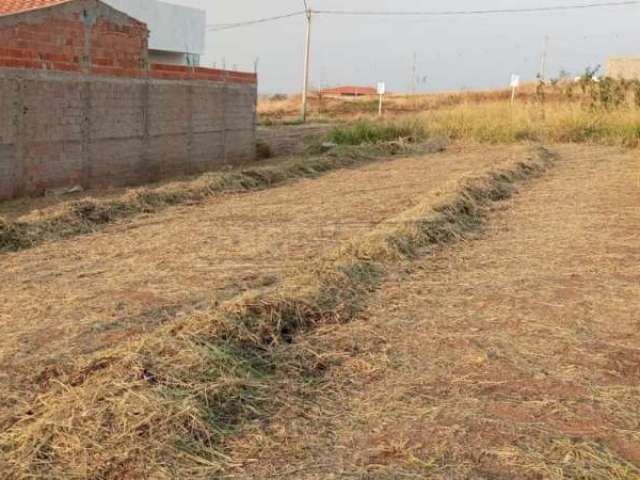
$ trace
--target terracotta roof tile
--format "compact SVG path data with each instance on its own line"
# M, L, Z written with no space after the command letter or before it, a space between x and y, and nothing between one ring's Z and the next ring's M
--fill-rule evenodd
M66 2L71 0L0 0L0 16L14 14L42 8Z
M343 95L354 96L373 95L377 95L377 89L372 87L364 86L340 86L342 87L329 88L321 90L321 93L325 95Z

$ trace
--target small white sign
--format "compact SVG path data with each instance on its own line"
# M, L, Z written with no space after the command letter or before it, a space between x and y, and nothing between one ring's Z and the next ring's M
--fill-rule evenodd
M515 74L512 74L511 78L510 85L512 88L518 88L520 85L520 76Z
M384 82L379 82L377 85L377 91L378 95L384 95L386 90L386 86Z

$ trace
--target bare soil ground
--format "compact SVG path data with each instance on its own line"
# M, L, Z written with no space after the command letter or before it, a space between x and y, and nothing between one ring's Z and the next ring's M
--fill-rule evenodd
M468 242L445 247L415 263L403 265L384 284L371 308L349 325L327 327L301 337L292 348L312 353L328 364L337 363L321 381L310 379L294 387L283 381L283 396L291 400L267 422L255 422L230 444L231 460L237 467L228 478L309 480L316 479L640 479L640 160L637 153L610 148L565 146L556 148L561 159L548 175L525 188L511 201L503 204L492 214L491 227Z
M198 205L176 207L151 215L138 217L125 225L112 225L97 233L65 241L48 243L32 249L0 256L0 377L5 405L26 401L46 388L60 371L82 358L154 330L165 321L214 305L244 291L274 284L290 269L332 248L337 244L413 206L427 193L470 173L476 173L526 155L527 147L457 147L448 153L378 162L362 168L339 171L314 180L307 180L262 192L217 197Z

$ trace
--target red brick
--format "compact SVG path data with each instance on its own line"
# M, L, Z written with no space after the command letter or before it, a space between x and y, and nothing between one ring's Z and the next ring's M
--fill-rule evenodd
M256 75L237 72L226 72L218 69L158 64L150 65L150 72L146 73L145 60L149 31L143 23L133 21L127 25L117 25L100 18L91 31L91 48L90 57L93 63L92 71L100 75L159 78L169 80L186 80L190 79L244 83L256 83ZM74 18L49 18L46 22L39 24L20 24L0 31L0 56L3 65L21 68L46 68L67 71L79 71L81 59L84 55L84 42L85 28L81 18L75 14Z
M79 64L75 63L65 63L57 62L53 64L53 68L56 70L72 72L79 72L81 68Z

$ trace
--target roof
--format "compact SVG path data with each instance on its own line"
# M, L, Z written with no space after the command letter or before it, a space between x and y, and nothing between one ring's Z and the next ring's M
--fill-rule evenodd
M321 90L321 93L327 95L346 95L350 96L371 95L377 95L377 89L372 87L364 86L340 86L342 87L330 88Z
M35 10L63 3L71 0L0 0L0 16L20 13L28 11Z

